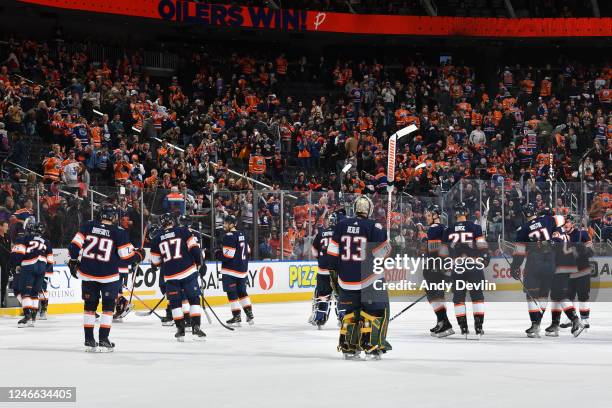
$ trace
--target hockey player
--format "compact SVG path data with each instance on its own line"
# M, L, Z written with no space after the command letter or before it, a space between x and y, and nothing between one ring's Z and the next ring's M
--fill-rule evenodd
M526 330L527 337L535 338L540 336L540 326L543 315L546 309L548 297L552 287L555 274L555 252L553 244L562 242L561 229L565 222L564 217L550 215L549 210L544 210L543 215L538 216L533 204L529 203L522 209L527 222L517 230L517 240L511 266L511 275L514 279L521 280L521 273L520 268L525 260L524 277L523 284L526 295L531 323L531 327ZM575 319L575 325L572 329L574 334L581 331L579 319ZM557 292L563 288L556 285L555 298L557 298ZM559 279L557 285L562 283Z
M592 241L588 232L581 228L576 228L574 216L570 214L566 217L566 222L564 227L565 232L576 251L576 263L577 271L570 275L568 294L568 300L572 302L578 297L578 307L582 324L586 330L590 327L589 319L590 315L589 303L591 280L591 269L590 258L594 255ZM569 322L560 325L561 328L571 327L573 323Z
M467 336L469 332L466 314L466 289L459 286L462 282L479 284L484 281L484 269L489 263L488 245L482 233L481 227L473 222L467 220L468 210L463 201L454 205L455 222L446 228L442 242L443 246L440 252L440 256L451 256L454 260L454 267L451 273L453 284L453 299L456 317L461 330L461 334ZM484 308L484 293L482 289L470 289L470 295L473 311L475 333L479 336L483 336ZM466 267L468 258L472 259L470 268ZM477 262L477 258L481 258L482 262Z
M335 225L344 217L343 210L340 212L334 212L329 215L327 228L320 230L315 237L313 241L312 248L313 255L317 257L318 268L316 288L314 293L312 313L309 322L321 329L326 322L329 316L333 289L330 277L329 262L329 258L327 254L327 248L332 239Z
M425 240L426 247L425 250L426 255L430 263L434 259L439 257L445 230L445 226L441 223L440 216L441 212L440 207L434 204L427 207L426 212L426 220L429 226ZM429 330L432 336L442 338L454 334L452 326L447 316L445 301L445 294L443 290L426 290L428 300L433 309L437 319L437 324ZM423 274L423 278L429 283L439 283L443 281L446 276L439 266L435 264L433 268L424 269Z
M206 335L200 328L201 321L200 290L197 280L198 267L201 262L201 251L197 240L187 228L178 226L172 214L166 213L159 219L163 230L153 239L151 246L151 260L153 267L161 267L161 273L166 284L166 293L172 309L172 315L177 329L175 337L180 342L184 341L185 333L185 323L182 305L182 293L184 293L190 305L190 313L192 325L192 333L195 340L204 340Z
M43 237L44 231L43 225L39 223L31 216L24 223L24 234L17 239L12 249L10 260L11 265L19 275L19 280L18 284L24 316L18 323L18 327L34 327L39 306L39 292L41 292L46 273L53 270L53 254L50 242Z
M111 204L104 204L99 213L100 220L89 221L83 224L70 243L69 248L70 260L68 264L72 275L76 278L81 279L82 295L84 302L84 330L86 351L113 352L115 345L109 338L117 295L121 291L120 268L143 260L145 252L141 249L135 249L130 242L127 231L116 225L118 214L117 208ZM100 318L99 343L94 340L94 329L96 318L95 313L100 300L102 301L102 314Z
M236 231L236 218L232 215L227 215L224 220L224 229L226 233L223 237L221 258L222 260L222 270L221 268L223 289L227 294L233 317L226 322L231 326L240 327L241 323L241 306L244 311L249 325L254 325L254 319L251 302L247 292L246 285L248 270L248 256L250 253L250 248L246 237L240 232Z
M384 274L373 274L374 258L386 258L391 250L387 237L387 233L380 224L370 219L374 208L372 201L364 195L357 197L353 204L355 217L346 218L337 223L327 253L331 258L329 267L338 272L339 307L345 310L340 331L338 350L342 352L345 359L360 359L361 350L365 352L366 359L380 359L382 354L392 349L386 339L389 320L389 298L384 282Z
M563 311L570 321L578 321L574 306L568 299L568 293L570 274L575 274L578 270L576 266L576 251L564 229L567 224L564 219L564 227L559 228L560 242L553 245L555 256L555 272L553 276L550 293L552 322L550 326L545 329L546 336L554 337L558 337L559 333L560 318ZM578 327L578 330L572 330L572 334L576 337L582 332L583 328ZM540 212L540 217L550 217L549 213L544 213Z

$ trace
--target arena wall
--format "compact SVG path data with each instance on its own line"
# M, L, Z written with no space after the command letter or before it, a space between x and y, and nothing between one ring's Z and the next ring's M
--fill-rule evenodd
M250 262L247 284L253 303L304 301L311 299L316 284L317 266L315 261L260 261ZM72 277L66 264L68 252L64 249L55 249L56 262L55 271L48 288L49 298L49 314L77 313L82 312L80 281ZM145 309L143 302L152 308L162 297L158 283L159 273L148 272L150 265L147 258L134 278L135 287L133 303L136 309ZM486 270L485 279L496 285L496 300L503 300L503 293L508 292L512 299L517 299L516 292L521 292L521 284L511 278L506 260L500 257L492 259ZM593 261L592 289L597 291L597 300L608 301L612 300L612 257L595 257ZM227 304L227 299L221 287L220 263L207 262L208 271L204 280L204 292L207 300L212 306ZM390 292L392 297L423 294L421 291L398 290ZM20 313L20 309L0 309L0 315L16 315ZM129 298L129 291L125 290L125 295ZM131 274L129 286L131 289ZM164 301L161 306L166 306Z

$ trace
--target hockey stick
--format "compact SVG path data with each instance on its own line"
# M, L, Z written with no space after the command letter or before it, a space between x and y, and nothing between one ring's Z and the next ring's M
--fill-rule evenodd
M205 303L203 291L204 284L204 280L200 275L201 286L200 291L201 289L201 294L200 296L202 300L202 306L201 304L204 313L206 316L207 320L209 324L212 324L212 319L211 319L206 307L205 306L206 303Z
M205 298L206 297L202 296L202 299L207 306L220 324L222 326L227 329L231 331L234 331L235 329L225 324L221 321L216 313L212 308Z
M522 278L520 274L518 279L522 286L523 287L523 291L527 296L538 308L542 316L544 316L545 312L542 308L537 300L531 296L531 294L525 288L524 280ZM512 266L512 264L505 254L503 250L501 239L501 234L498 238L498 243L500 252L510 267Z
M393 185L395 178L396 156L397 141L402 137L417 130L417 126L413 124L399 130L390 137L388 145L387 182L387 191L388 195L387 210L387 229L388 239L391 240L391 221L392 201ZM426 165L423 162L422 165L417 166L415 170Z
M393 321L396 318L405 312L412 307L425 298L426 298L427 294L424 294L409 305L403 309L399 312L389 319L389 322Z
M148 316L152 314L158 307L163 301L165 298L165 294L159 301L152 309L147 312L143 311L137 311L134 313L138 316Z
M141 304L153 314L156 316L161 320L162 318L155 310L149 307L138 295L134 294L133 293L133 297L137 300L140 301ZM124 290L128 288L124 286ZM160 302L158 304L162 302L160 300Z

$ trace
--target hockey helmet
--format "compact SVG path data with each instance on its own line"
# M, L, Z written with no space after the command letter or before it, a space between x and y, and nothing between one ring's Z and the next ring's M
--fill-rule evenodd
M533 203L528 203L523 207L522 211L525 217L529 218L534 216L536 215L536 211L535 207Z
M465 203L463 202L458 202L453 206L453 210L456 217L459 216L467 216L469 212L467 207Z
M102 220L106 220L111 222L115 221L118 215L118 211L115 205L108 203L104 204L103 204L101 208L99 213L101 221Z
M371 217L373 213L374 207L373 203L370 198L364 195L359 195L355 200L353 204L353 210L355 215L360 215L367 218Z
M160 223L163 228L169 228L175 225L175 217L170 213L165 213L160 216Z

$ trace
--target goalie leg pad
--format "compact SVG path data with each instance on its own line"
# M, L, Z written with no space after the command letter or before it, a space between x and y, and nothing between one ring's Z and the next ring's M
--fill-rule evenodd
M340 332L338 351L341 351L345 353L352 353L360 350L360 339L361 335L360 328L360 322L356 321L355 312L351 312L344 315Z
M386 351L391 349L390 344L386 341L386 337L389 321L388 312L386 309L382 312L382 316L378 316L362 311L361 314L360 331L361 343L361 348L367 352L378 350Z
M331 296L322 296L314 299L313 316L312 320L314 325L324 325L328 318L330 312L331 300Z

